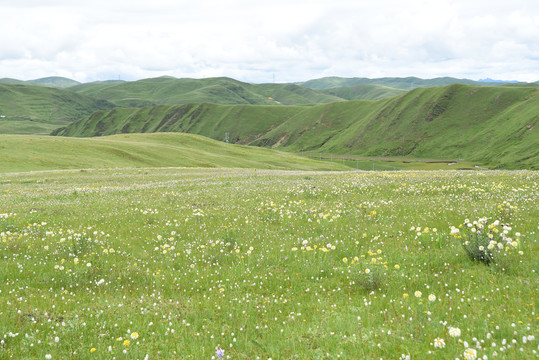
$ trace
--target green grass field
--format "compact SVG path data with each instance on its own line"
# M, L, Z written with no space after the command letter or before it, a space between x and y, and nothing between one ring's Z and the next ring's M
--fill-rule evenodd
M176 133L156 133L154 134L128 134L91 138L74 138L21 135L0 135L0 147L2 154L0 161L0 173L42 170L75 169L94 169L140 167L202 167L317 170L347 170L351 168L341 164L314 160L288 153L260 148L228 144L197 135Z
M143 168L139 169L73 170L3 174L0 180L0 359L216 359L221 355L226 359L480 359L531 359L537 357L538 320L536 299L539 282L537 253L539 173L530 171L309 172L242 169ZM481 230L494 257L490 263L471 260L461 243L477 240ZM493 235L492 251L486 233Z

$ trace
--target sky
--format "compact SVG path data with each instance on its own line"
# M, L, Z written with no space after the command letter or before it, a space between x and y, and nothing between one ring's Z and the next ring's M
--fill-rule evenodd
M243 0L0 0L0 77L28 80L51 76L61 76L84 82L114 79L135 80L166 75L182 78L202 78L224 76L251 83L294 82L330 76L375 78L415 76L426 79L447 76L477 80L487 78L533 82L539 80L539 0L275 0L271 1Z

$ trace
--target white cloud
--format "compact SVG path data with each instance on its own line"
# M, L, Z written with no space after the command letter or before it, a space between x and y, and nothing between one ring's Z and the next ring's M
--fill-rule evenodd
M52 75L66 76L81 81L103 80L109 78L135 79L167 74L179 77L228 76L250 82L271 82L275 73L276 81L297 81L332 75L353 77L404 76L436 77L449 76L476 78L486 77L532 81L539 81L539 3L534 0L495 1L443 0L437 1L423 0L399 1L395 0L363 1L332 0L269 1L237 0L228 1L208 0L193 1L157 0L96 0L89 2L66 0L16 1L0 0L0 30L4 34L0 39L0 76L28 79Z

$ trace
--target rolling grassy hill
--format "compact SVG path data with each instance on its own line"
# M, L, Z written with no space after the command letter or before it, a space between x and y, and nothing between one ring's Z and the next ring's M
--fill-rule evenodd
M173 133L161 133L159 134L126 134L95 138L70 138L22 135L0 135L0 147L2 154L0 161L0 173L42 170L71 169L94 169L136 167L214 167L313 170L346 170L350 168L339 164L313 160L291 154L260 148L228 144L197 135Z
M178 79L171 77L161 77L130 82L107 84L84 84L69 88L72 91L99 99L105 99L114 103L119 106L136 107L147 106L153 104L180 104L210 102L220 104L236 104L275 105L282 104L286 105L297 104L306 105L320 103L326 103L344 100L337 97L325 94L293 84L250 84L227 78L189 79Z
M74 86L80 84L79 82L68 78L55 76L51 76L53 77L48 77L27 81L30 83L45 86L59 88L66 88Z
M331 153L382 156L401 156L463 159L484 162L497 167L539 169L539 138L537 126L539 119L539 91L534 87L480 87L460 85L452 85L438 88L419 88L396 97L377 101L350 101L308 106L269 107L253 106L226 106L211 104L196 104L166 107L160 106L141 109L117 109L107 112L99 112L83 120L75 122L55 134L66 136L94 136L125 132L145 132L176 131L196 133L223 141L226 132L234 142L267 147L276 147L289 151L314 151Z
M8 78L4 78L0 79L0 84L5 84L16 85L14 84L23 85L33 85L50 87L59 88L66 88L74 86L80 84L80 83L74 80L63 77L53 76L51 77L47 77L33 80L25 81L14 79Z
M396 96L404 93L406 90L393 88L381 85L366 84L347 87L339 87L319 90L319 92L339 97L340 98L348 100L378 100Z
M483 82L466 79L460 79L449 77L443 77L431 79L423 79L415 77L410 77L402 78L396 77L372 78L363 78L323 77L325 78L315 79L298 83L297 84L305 87L318 90L342 87L350 87L360 85L379 85L397 89L410 90L420 87L435 87L458 84L481 86L500 86L508 84L503 82Z
M0 117L0 133L35 134L47 134L59 127L64 126L73 121L89 115L96 110L113 108L112 104L104 100L97 100L78 94L69 91L48 87L28 85L14 85L0 84Z
M281 107L253 105L221 105L206 103L200 104L172 105L160 105L152 107L138 108L117 108L107 111L97 111L84 120L74 122L67 127L53 132L53 135L81 137L110 135L120 133L174 132L194 133L224 141L227 132L232 143L248 144L266 133L274 127L304 111L308 111L311 107L293 106L285 106Z

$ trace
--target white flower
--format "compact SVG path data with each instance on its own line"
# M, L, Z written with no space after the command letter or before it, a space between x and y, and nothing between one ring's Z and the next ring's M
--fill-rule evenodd
M464 359L469 360L475 360L477 357L477 352L476 350L471 348L467 348L464 352L463 357L464 355Z
M445 347L445 343L444 339L440 338L436 338L435 340L434 338L434 347L437 348L443 348Z
M436 300L436 295L434 294L430 294L428 298L428 300L432 302Z
M52 358L51 354L46 354L45 357L45 359L52 359Z
M458 328L453 327L449 327L449 335L452 337L459 337L461 334L461 330Z

